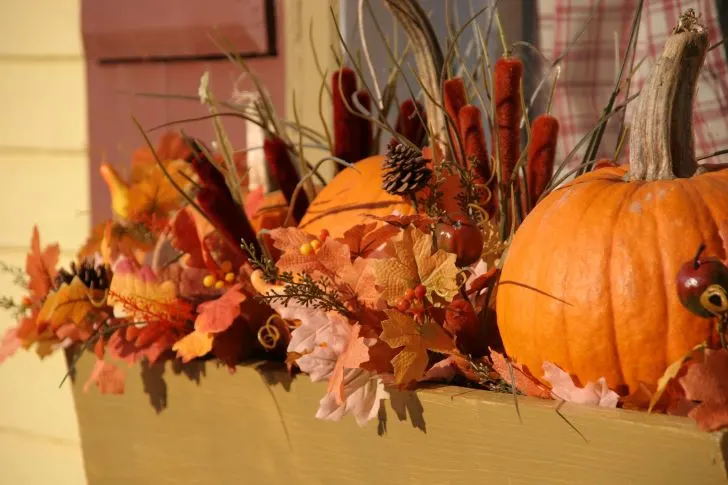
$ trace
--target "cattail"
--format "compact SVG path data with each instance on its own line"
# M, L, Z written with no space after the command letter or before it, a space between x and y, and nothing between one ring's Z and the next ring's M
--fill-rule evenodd
M186 160L190 163L198 176L200 182L203 186L214 187L221 190L227 190L224 176L220 171L208 158L205 154L204 145L198 140L187 137L185 139L191 151Z
M491 193L487 200L482 200L482 207L492 216L496 213L497 203L495 193L496 186L495 179L492 173L486 139L482 122L481 110L475 105L464 105L459 112L458 122L460 129L460 136L462 140L466 161L469 165L469 169L475 173L475 183L482 185L487 184Z
M502 177L501 181L505 189L509 189L511 180L520 152L520 122L522 114L521 101L521 82L523 71L523 64L519 59L510 57L502 57L496 63L494 73L494 84L495 114L497 135L498 153Z
M334 156L351 163L355 162L355 141L352 134L357 132L358 117L349 110L356 110L351 97L357 92L357 82L355 72L351 69L345 67L333 73L332 78L332 95L334 139Z
M366 114L370 114L371 108L371 95L365 90L360 90L356 93L356 97L361 107L365 109L365 113L361 113L362 117L355 117L355 127L350 134L354 142L354 150L352 154L355 162L363 159L369 157L372 153L373 135L372 124L370 120L363 117ZM359 108L353 105L353 109L359 112ZM338 169L343 169L343 166L337 164Z
M553 174L554 164L559 127L558 119L548 114L542 114L534 119L531 128L531 138L528 150L528 156L526 170L526 178L527 182L529 207L534 206L543 193Z
M461 131L459 124L459 112L461 108L467 104L467 93L463 79L458 77L446 80L443 84L443 91L444 105L447 116L452 123L448 122L446 123L453 144L452 148L454 156L464 165L464 162L457 139L458 135Z
M401 103L398 116L395 127L395 131L419 148L424 145L426 136L426 130L425 126L426 120L424 109L421 104L411 99L408 99Z
M237 254L247 259L246 254L241 247L241 240L251 244L258 250L258 246L255 232L243 210L233 201L229 194L211 186L202 186L197 195L197 201L203 211L228 244Z
M273 177L277 182L281 190L289 205L293 204L293 216L298 222L302 219L308 209L309 203L308 197L304 190L299 190L294 202L292 200L295 190L301 179L293 164L288 147L283 140L277 137L269 137L264 140L264 151L267 163L271 171Z

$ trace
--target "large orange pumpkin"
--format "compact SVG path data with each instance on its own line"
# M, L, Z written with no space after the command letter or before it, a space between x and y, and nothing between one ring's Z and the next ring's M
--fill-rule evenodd
M323 229L327 229L332 236L339 237L349 228L357 224L371 221L367 215L386 216L396 211L402 214L411 214L415 212L411 205L400 197L391 195L382 189L382 163L384 156L373 156L356 163L356 169L347 168L337 174L333 180L318 194L309 207L298 227L317 236Z
M712 322L693 315L679 303L675 278L682 264L691 259L701 242L707 244L707 254L725 258L727 246L717 228L728 218L728 170L698 175L692 139L692 107L698 76L709 44L704 30L688 12L670 39L641 92L639 108L631 125L629 172L622 168L604 168L580 177L549 195L534 208L515 235L506 257L497 296L498 324L507 353L540 377L544 360L555 363L585 382L605 377L610 388L623 392L635 392L642 383L652 388L668 366L711 335Z

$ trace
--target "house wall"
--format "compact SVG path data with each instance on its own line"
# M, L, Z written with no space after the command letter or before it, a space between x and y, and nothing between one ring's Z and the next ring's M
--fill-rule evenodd
M27 0L0 3L0 149L0 172L2 179L0 194L0 262L23 267L33 225L39 225L42 243L57 241L63 250L63 259L69 260L88 232L89 208L85 75L79 21L80 0ZM65 372L64 358L60 353L42 361L33 353L21 351L0 366L0 481L7 484L80 485L86 484L75 411L70 387L57 387ZM0 278L0 295L18 297L22 295L4 273ZM0 312L0 333L14 323L8 314Z

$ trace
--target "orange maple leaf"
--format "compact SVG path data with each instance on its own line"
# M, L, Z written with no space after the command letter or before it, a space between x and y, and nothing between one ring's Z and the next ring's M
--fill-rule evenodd
M145 254L149 251L153 249L153 244L149 241L141 239L139 235L134 232L135 226L127 227L114 221L105 221L94 226L89 237L82 248L78 252L77 257L82 260L87 257L93 257L95 253L99 252L104 257L108 257L113 262L121 255L132 257L138 261L142 261Z
M338 358L328 384L328 392L333 394L336 400L337 404L341 405L344 401L344 371L347 369L356 369L369 360L369 347L366 342L364 337L360 337L361 325L356 324L350 327L350 331L349 339L345 348Z
M203 332L213 334L222 332L226 330L232 325L234 321L241 313L241 303L247 299L247 295L240 292L242 285L237 283L218 299L202 303L198 308L198 315L195 321L195 329L199 332Z
M349 247L331 238L329 238L320 246L319 250L306 255L302 254L299 246L294 249L289 249L285 251L278 260L277 265L280 270L295 273L307 273L311 274L318 272L330 277L334 278L351 265L350 254Z
M455 348L453 340L438 323L428 318L421 324L417 323L412 317L395 310L384 310L389 319L382 321L382 332L379 338L393 348L404 347L392 360L396 382L402 386L407 385L422 378L425 373L429 361L428 350L446 354L454 352Z
M133 221L145 221L154 216L162 218L167 217L170 212L180 207L184 200L182 196L170 181L158 165L154 168L150 168L145 177L129 187L129 203L128 207L129 219ZM164 163L166 170L177 185L184 190L189 186L189 180L192 174L191 169L187 163L182 160L171 160Z
M196 358L201 357L207 354L212 350L213 346L214 337L212 333L195 330L175 343L172 348L182 360L185 364L186 363Z
M47 246L41 251L39 232L37 226L34 226L30 251L26 258L26 272L29 277L29 281L28 286L32 297L35 301L39 301L43 299L53 287L53 282L57 273L56 268L60 252L60 247L56 244Z
M193 151L189 145L179 133L170 131L163 134L158 142L154 153L146 146L135 151L132 156L131 163L131 183L142 181L157 165L157 158L164 162L187 159Z
M336 240L349 246L352 260L358 257L366 258L383 244L399 232L399 228L388 224L383 225L377 228L377 222L355 225L344 233L342 238Z
M48 322L54 330L67 323L72 323L79 327L86 322L86 317L93 308L90 297L90 291L80 279L78 276L75 276L70 284L65 283L56 291L49 294L37 317L37 323L43 323Z

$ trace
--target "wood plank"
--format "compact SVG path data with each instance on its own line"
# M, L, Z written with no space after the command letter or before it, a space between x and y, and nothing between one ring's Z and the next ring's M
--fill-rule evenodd
M56 56L67 57L74 56L80 59L82 54L82 47L80 31L80 2L76 0L25 0L21 2L3 2L0 6L0 55L6 56L41 57Z
M167 408L158 414L151 406L135 367L130 373L124 397L80 393L78 382L74 387L89 484L151 483L156 484L248 483L265 484L296 483L363 484L382 483L596 484L727 484L724 458L725 436L699 432L691 420L618 410L603 410L582 406L563 406L561 412L585 438L580 437L555 411L556 402L520 397L521 424L510 395L448 387L421 391L399 408L409 408L409 422L401 422L388 405L387 435L379 438L375 421L360 429L349 416L339 423L321 422L313 417L326 386L312 384L304 377L293 380L288 393L281 383L267 389L262 376L250 368L239 368L234 375L208 362L199 383L172 372L169 363L164 374ZM79 381L90 372L91 358L86 358L79 367ZM147 381L148 388L161 389L160 381ZM283 374L270 373L266 378L280 380Z
M83 458L79 442L71 443L48 438L43 436L36 436L12 432L0 428L0 468L2 472L2 482L6 484L41 485L80 485L86 483L82 460ZM46 414L52 414L47 409Z
M0 194L0 218L3 222L3 228L0 232L0 246L21 247L25 248L29 245L33 226L38 224L42 243L59 242L63 250L75 251L86 241L89 229L89 195L88 162L85 154L74 155L60 154L52 157L41 153L9 154L0 152L0 173L7 182Z
M58 148L68 150L83 150L86 146L87 128L85 120L86 101L83 59L78 58L65 61L51 62L15 62L7 59L0 63L0 90L3 94L3 128L0 132L0 146L15 147Z

